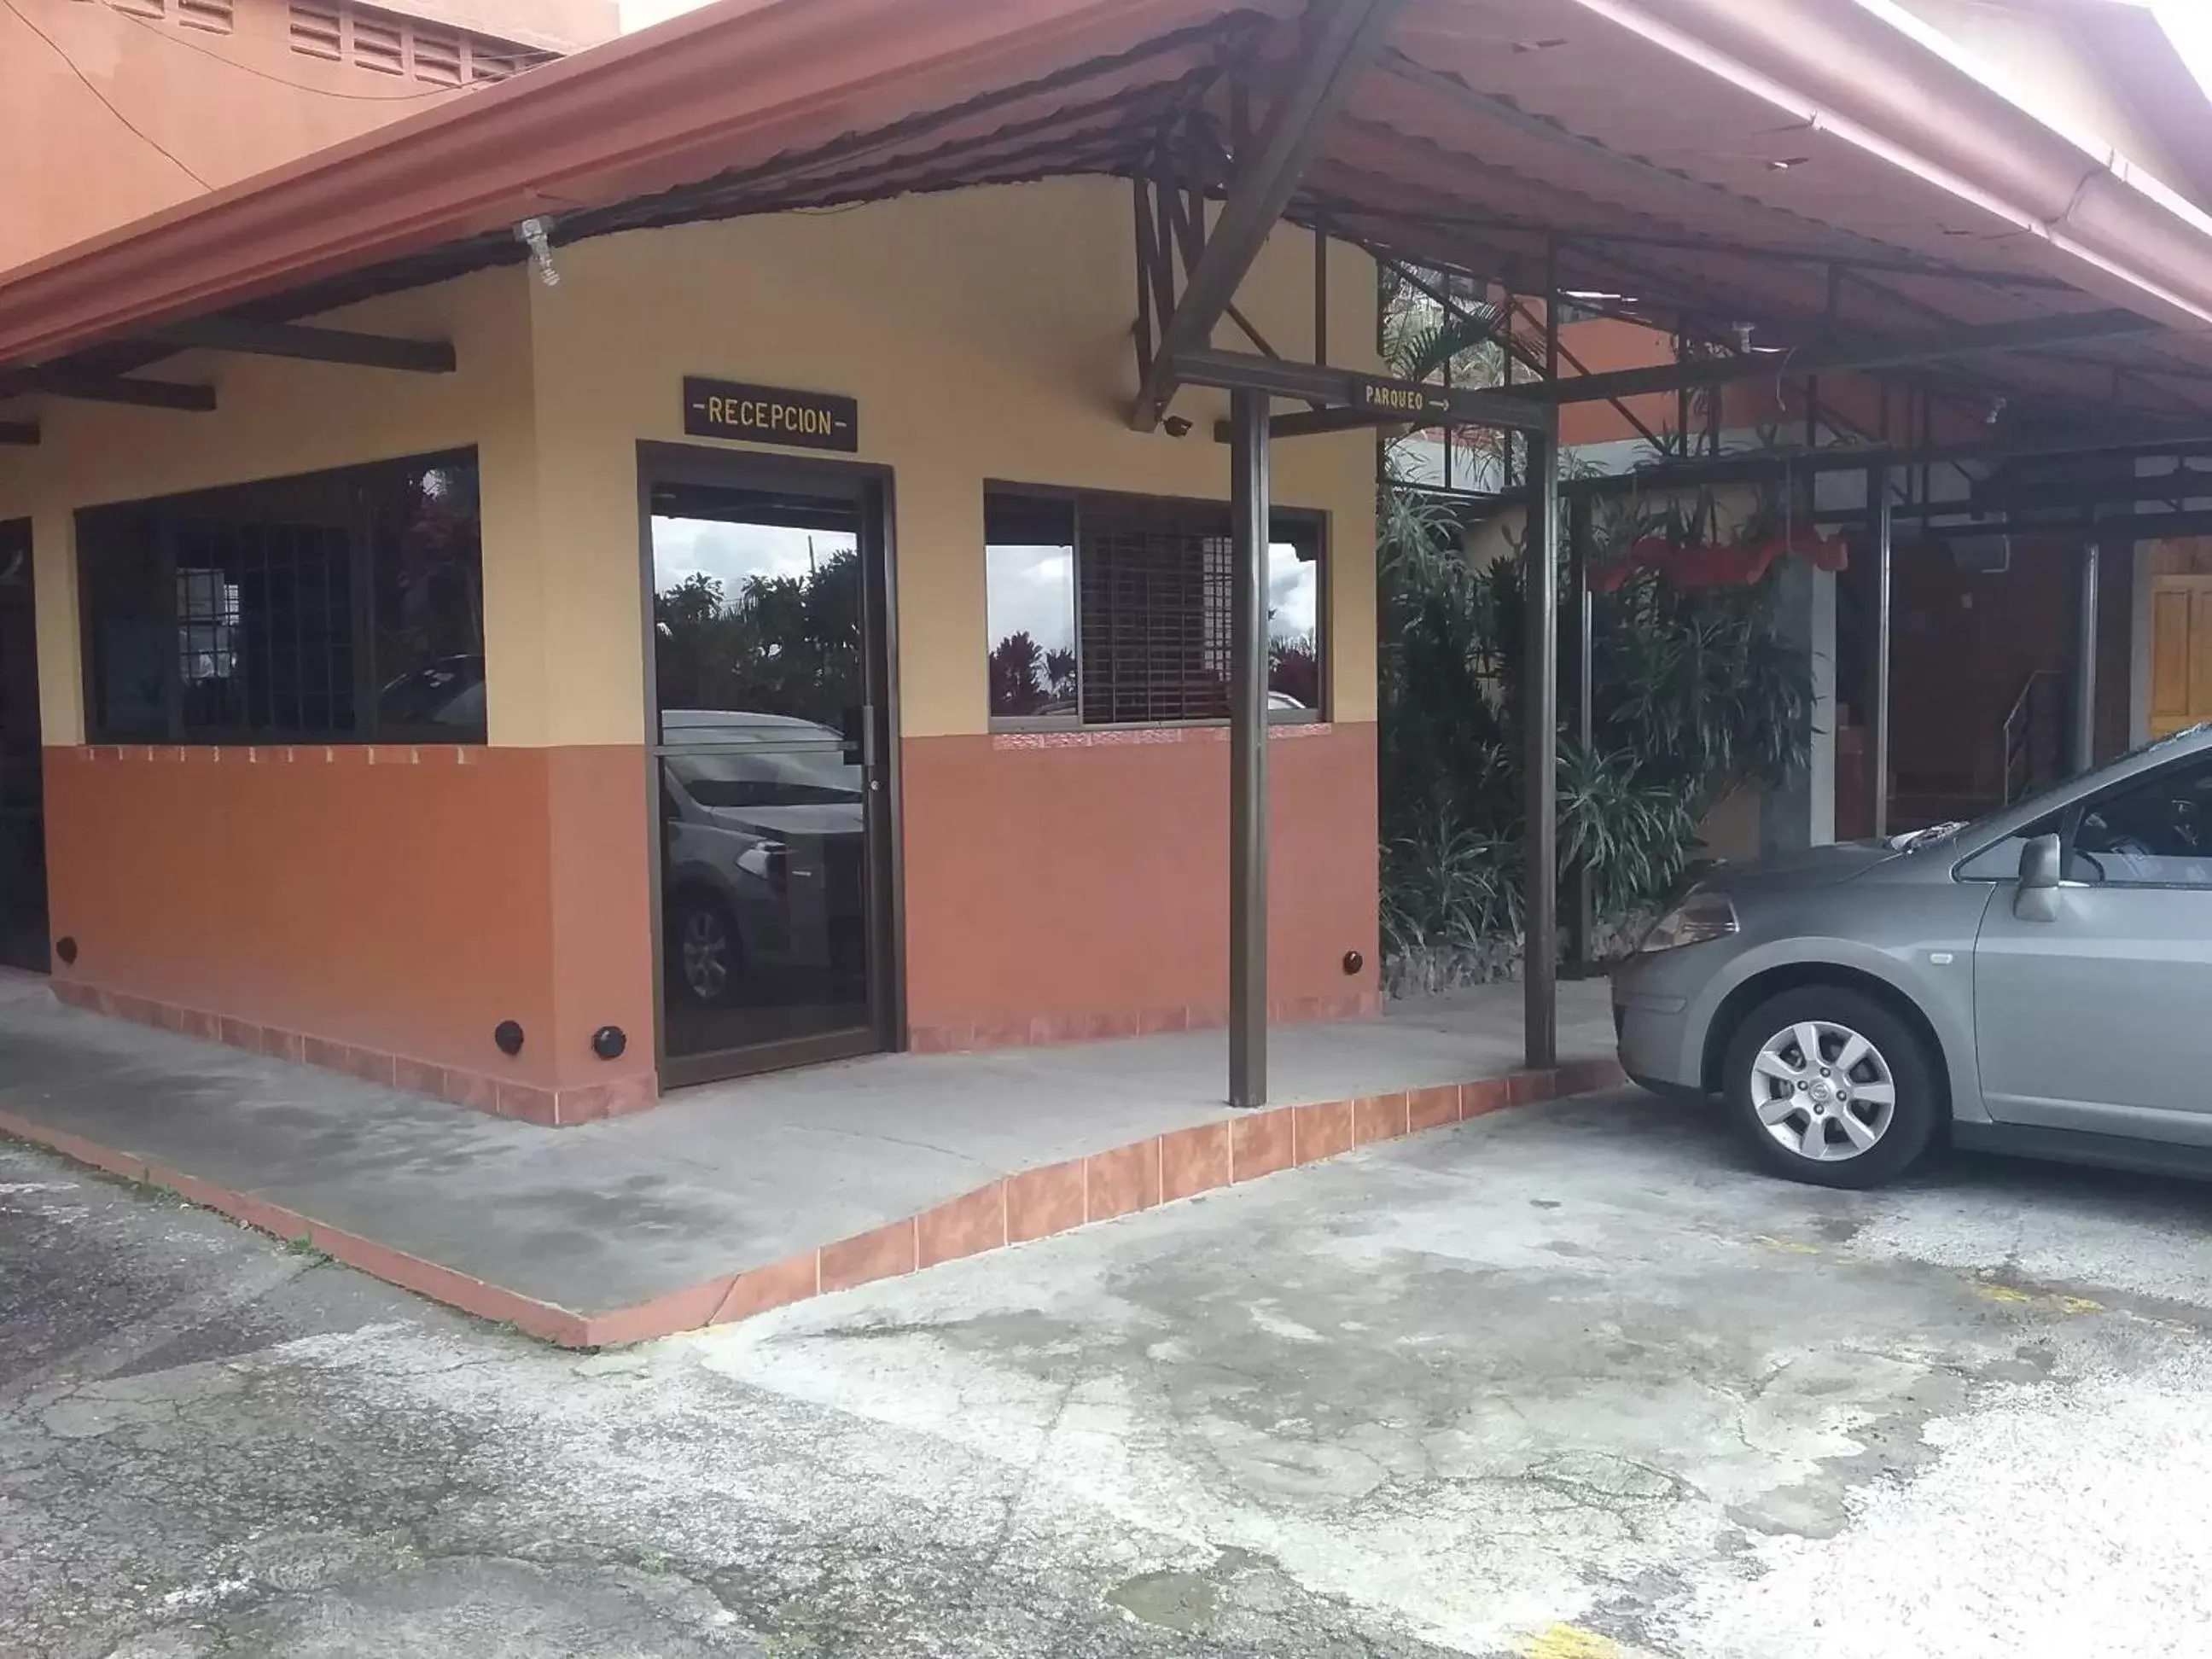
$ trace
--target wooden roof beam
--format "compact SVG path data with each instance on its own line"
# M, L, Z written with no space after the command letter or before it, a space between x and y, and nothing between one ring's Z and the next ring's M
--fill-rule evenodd
M457 367L456 351L451 343L389 337L319 326L223 316L211 316L166 325L147 332L147 341L176 349L204 349L434 374L453 374Z
M33 395L185 412L211 413L218 404L213 386L149 380L122 374L103 374L62 366L26 370L0 377L0 397Z

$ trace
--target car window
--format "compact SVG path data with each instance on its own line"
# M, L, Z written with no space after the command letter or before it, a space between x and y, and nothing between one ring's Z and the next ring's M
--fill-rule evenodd
M2066 860L2068 878L2112 885L2212 888L2212 755L2165 768L2091 799L2073 814Z
M2043 821L2042 827L2029 826L2014 830L2008 839L2056 832L2061 804L2079 799L2085 788L2094 786L2100 775L2128 767L2148 755L2194 742L2212 732L2212 723L2206 723L2141 744L2086 775L2063 779L2032 795L1972 820L1942 839L1950 845L1972 848L1997 822L2025 813ZM2051 805L2047 818L2044 808L2046 802ZM1972 861L1978 866L1982 861L1978 857Z

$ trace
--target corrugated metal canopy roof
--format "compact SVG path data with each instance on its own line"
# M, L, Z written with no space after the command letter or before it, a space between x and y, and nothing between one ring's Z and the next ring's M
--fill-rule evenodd
M2165 331L1978 361L1973 369L2026 398L2057 398L2189 418L2212 410L2212 223L2112 157L2040 125L1874 0L1407 0L1322 142L1288 211L1407 260L1537 289L1553 244L1562 285L1759 328L1784 344L1843 330L1895 337L2130 306ZM644 227L1065 173L1158 174L1175 160L1218 187L1233 167L1239 81L1264 105L1297 58L1309 7L1291 0L727 0L699 14L540 70L0 276L0 364L18 368L64 359L112 369L150 360L134 338L157 324L223 310L292 316L521 257L515 222L545 217L557 241Z

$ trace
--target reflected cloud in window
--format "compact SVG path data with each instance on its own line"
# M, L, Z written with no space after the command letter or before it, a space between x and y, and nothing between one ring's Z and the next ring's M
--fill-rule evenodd
M1317 544L1271 543L1269 566L1269 690L1271 708L1318 710L1321 705L1321 673L1319 651L1319 562Z
M1230 513L1225 504L1092 492L1048 492L1004 487L985 493L989 709L993 720L1095 726L1218 722L1229 716L1233 551ZM1291 724L1321 716L1323 522L1317 516L1283 510L1273 518L1267 574L1269 709L1273 719Z

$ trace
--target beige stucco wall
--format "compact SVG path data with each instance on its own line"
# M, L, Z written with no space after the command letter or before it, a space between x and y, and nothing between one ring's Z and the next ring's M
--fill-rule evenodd
M861 459L894 469L902 732L909 737L981 732L988 728L982 496L986 478L1225 499L1229 451L1211 437L1225 397L1186 391L1175 408L1196 423L1187 437L1128 430L1134 278L1126 185L1073 179L611 237L560 251L557 288L510 268L368 303L325 319L352 327L454 341L460 371L437 377L232 356L185 355L151 373L216 385L219 411L193 415L54 401L37 410L46 439L38 448L0 448L0 517L33 517L40 614L42 711L49 744L83 740L71 515L77 507L471 444L481 449L489 731L498 745L637 744L645 728L635 446L641 438L682 441L681 379L688 373L846 393L860 400ZM1338 721L1371 720L1375 711L1372 437L1357 433L1287 441L1275 448L1277 500L1331 514L1330 710ZM1304 357L1312 346L1312 240L1287 228L1268 247L1239 307L1285 356ZM1376 283L1364 254L1333 246L1331 343L1336 362L1373 366Z
M38 607L42 727L48 745L82 742L84 718L74 561L74 512L80 507L471 445L480 450L490 684L495 721L511 727L536 696L538 653L521 649L541 575L534 559L537 465L530 425L531 338L524 273L503 269L353 307L338 319L349 327L455 342L460 368L452 375L430 376L230 355L182 354L148 374L216 386L220 406L213 414L191 414L49 399L34 406L44 439L37 447L0 447L0 518L32 518Z
M1187 437L1131 432L1125 416L1136 386L1130 336L1135 282L1127 185L1107 179L1070 179L631 234L563 250L559 287L532 289L538 354L535 399L543 488L539 557L562 570L550 647L589 691L526 741L635 741L645 720L635 653L642 623L636 566L635 441L684 441L680 386L685 374L848 394L860 399L860 459L893 468L902 732L915 738L987 729L983 483L988 479L1226 499L1229 452L1211 436L1226 398L1187 391L1174 409L1196 423ZM1373 440L1357 433L1283 443L1275 449L1277 501L1332 513L1332 712L1339 720L1373 718ZM1304 232L1282 231L1240 295L1240 308L1285 356L1304 357L1312 347L1312 243ZM1365 255L1333 247L1331 344L1337 361L1374 365L1376 279ZM1225 328L1217 343L1251 349Z

